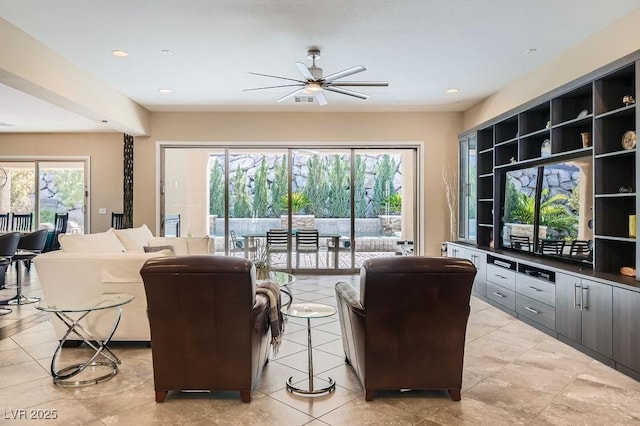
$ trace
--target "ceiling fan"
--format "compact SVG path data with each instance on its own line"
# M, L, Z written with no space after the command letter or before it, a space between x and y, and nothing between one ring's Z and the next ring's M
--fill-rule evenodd
M349 86L356 87L384 87L388 86L388 82L376 81L335 81L366 70L365 66L359 65L324 77L322 69L316 66L316 59L320 57L320 49L313 48L308 51L308 56L312 61L312 67L307 67L303 62L295 62L298 69L304 78L304 80L283 77L251 72L249 74L291 81L295 82L295 84L288 84L255 88L249 89L244 89L244 91L250 91L286 87L298 87L296 90L278 99L277 103L298 95L312 97L321 105L325 105L328 103L323 91L329 91L362 99L367 99L369 96L359 92L344 88Z

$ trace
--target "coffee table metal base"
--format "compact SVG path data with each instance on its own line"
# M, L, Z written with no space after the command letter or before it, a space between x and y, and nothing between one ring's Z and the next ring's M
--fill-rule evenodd
M80 321L92 311L87 310L79 318L75 319L71 317L64 312L54 312L59 319L67 325L68 330L60 341L57 347L51 362L50 370L54 383L61 386L71 386L75 387L84 386L95 384L108 380L117 374L118 370L118 365L122 363L117 356L107 347L120 321L123 307L119 306L115 308L117 312L114 325L107 338L103 340L95 336L79 323ZM93 355L85 362L70 365L60 369L56 367L63 347L71 333L81 338L84 343L94 351ZM90 367L94 369L106 369L105 373L98 376L84 379L73 379L78 375ZM96 361L97 357L102 357L103 360Z

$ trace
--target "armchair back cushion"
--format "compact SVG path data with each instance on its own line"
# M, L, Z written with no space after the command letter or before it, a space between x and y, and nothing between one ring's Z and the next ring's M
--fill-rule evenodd
M148 260L141 269L147 300L151 337L156 401L162 402L169 390L236 390L241 392L242 401L248 402L253 384L267 360L270 341L269 322L269 303L265 296L255 294L255 269L250 261L240 258L204 255L190 255L156 258Z
M346 357L353 366L365 389L367 401L374 398L375 391L387 389L440 389L449 390L453 399L458 399L462 381L462 372L466 327L469 314L469 301L476 270L471 262L461 259L430 257L399 256L366 260L361 269L359 294L353 287L345 283L339 283L336 287L337 300Z

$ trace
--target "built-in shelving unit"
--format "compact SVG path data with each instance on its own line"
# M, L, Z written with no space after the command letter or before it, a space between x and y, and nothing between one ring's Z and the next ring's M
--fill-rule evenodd
M514 111L509 112L476 130L478 144L477 191L477 245L486 247L491 246L500 225L500 218L495 211L500 205L498 180L500 171L529 164L534 165L591 155L593 162L593 215L594 271L617 274L622 266L636 265L636 239L629 236L629 215L635 215L638 202L636 195L636 179L637 149L624 149L621 142L625 132L636 130L638 111L634 102L624 102L626 96L636 97L639 76L637 58L632 58L625 64L613 65L555 91L550 95L541 97ZM542 152L542 144L550 144L550 152Z

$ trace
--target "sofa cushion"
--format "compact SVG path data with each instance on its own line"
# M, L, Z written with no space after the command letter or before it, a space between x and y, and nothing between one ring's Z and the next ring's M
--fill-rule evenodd
M201 238L181 237L156 237L148 241L148 246L160 246L171 245L176 255L197 254L210 254L210 238L206 236Z
M105 232L92 234L59 234L59 240L61 249L65 252L80 253L117 253L126 252L125 248L111 229Z
M137 228L119 229L113 229L113 231L128 252L144 252L144 248L147 244L149 240L153 238L153 235L145 223L143 225Z

